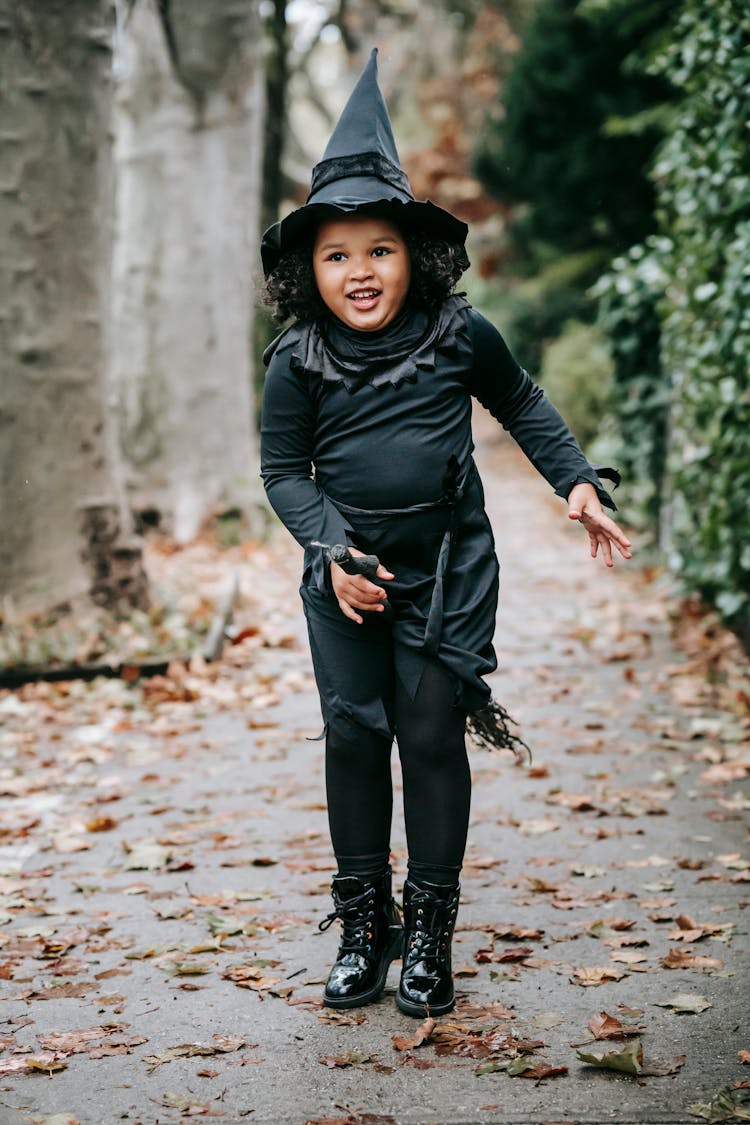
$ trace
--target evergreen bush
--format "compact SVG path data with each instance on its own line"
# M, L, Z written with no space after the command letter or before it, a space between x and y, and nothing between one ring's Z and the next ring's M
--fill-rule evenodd
M596 437L603 418L610 412L613 389L613 366L603 332L598 326L569 320L560 336L545 350L541 378L545 391L563 416L585 450Z
M652 474L654 487L661 487L661 517L668 513L670 563L688 587L714 602L725 617L748 637L750 630L750 243L750 12L740 0L716 0L708 7L699 0L682 0L674 35L649 63L650 72L669 79L682 94L669 135L659 151L653 172L657 193L658 237L616 262L613 273L598 285L603 321L612 339L623 446L626 456L641 420L645 457L631 456L630 467L642 482ZM665 396L668 400L668 444L665 458L663 450ZM660 497L653 493L647 501L652 519ZM655 346L653 310L658 312L659 343Z

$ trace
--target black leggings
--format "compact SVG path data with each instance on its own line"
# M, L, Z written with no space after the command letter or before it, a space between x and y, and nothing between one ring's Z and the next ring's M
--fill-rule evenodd
M465 744L465 713L453 707L454 687L449 674L437 662L426 665L414 700L395 674L393 685L393 713L403 776L404 808L411 879L447 884L456 883L465 851L470 806L471 780ZM326 778L330 831L340 874L374 876L381 872L388 862L392 809L391 740L384 735L349 723L338 724L335 718L328 723L326 743Z

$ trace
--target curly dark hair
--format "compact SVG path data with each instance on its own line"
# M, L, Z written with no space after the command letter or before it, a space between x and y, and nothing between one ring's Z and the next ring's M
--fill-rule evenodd
M407 231L401 230L411 262L411 278L408 300L413 307L429 311L437 309L452 292L460 277L470 264L464 245L435 238L419 230ZM262 303L272 312L274 320L281 324L289 319L313 319L325 313L326 309L317 289L312 266L312 242L298 249L284 253L266 280Z

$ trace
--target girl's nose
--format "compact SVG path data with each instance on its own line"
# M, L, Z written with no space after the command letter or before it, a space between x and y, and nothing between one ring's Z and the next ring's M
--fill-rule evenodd
M353 279L360 280L372 276L372 264L368 255L362 258L352 259L350 272Z

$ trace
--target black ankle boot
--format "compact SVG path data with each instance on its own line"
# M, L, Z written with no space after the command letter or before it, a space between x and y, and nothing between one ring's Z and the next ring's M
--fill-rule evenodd
M425 882L417 884L407 880L404 887L404 929L405 933L402 971L397 997L397 1005L404 1013L420 1017L443 1014L451 1010L455 1002L451 963L451 943L458 909L460 890L459 885L445 886Z
M384 987L390 962L401 955L403 932L399 913L391 892L391 868L377 879L362 879L352 876L336 876L332 882L334 909L318 927L325 931L337 917L343 922L342 938L338 953L323 993L323 1004L333 1008L350 1008L366 1004L378 998Z

